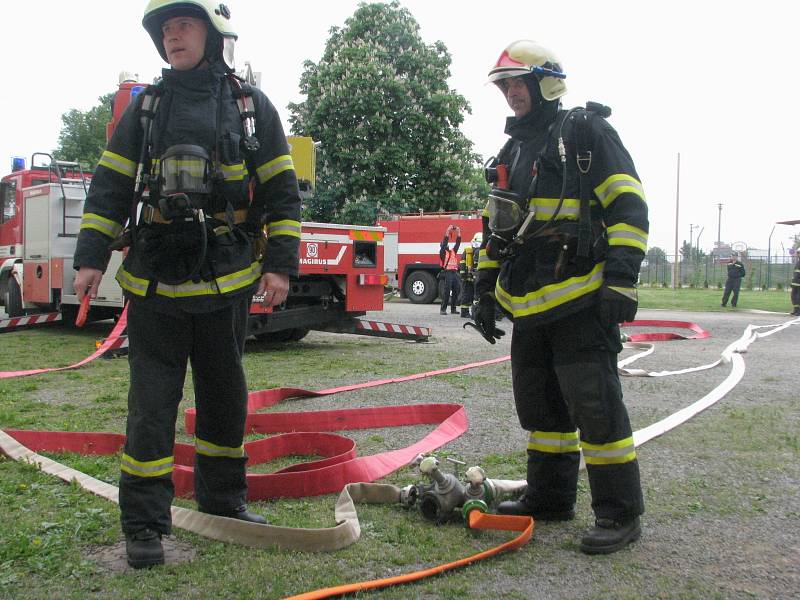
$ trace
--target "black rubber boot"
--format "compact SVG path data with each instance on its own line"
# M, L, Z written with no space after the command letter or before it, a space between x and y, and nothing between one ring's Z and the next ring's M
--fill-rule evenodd
M609 519L596 519L596 525L586 533L581 540L580 549L585 554L609 554L617 551L640 538L641 528L639 516L629 521L622 523Z
M242 505L233 511L225 513L220 513L208 511L200 508L200 512L226 517L253 523L266 524L267 520L262 516L248 511L246 505Z
M447 313L446 309L444 310L440 310L440 315L446 315Z
M535 510L530 496L523 494L516 500L503 501L498 506L496 511L500 514L526 516L530 516L539 521L565 521L572 520L575 516L574 509L554 510Z
M458 314L458 312L456 308L454 306L450 311L451 314Z
M130 566L135 569L147 568L158 565L164 564L164 553L161 541L162 533L146 528L132 534L125 533L127 561Z
M789 314L792 316L800 316L800 307L795 307L792 313Z
M465 308L461 308L461 318L470 318L470 313L469 308L463 307Z

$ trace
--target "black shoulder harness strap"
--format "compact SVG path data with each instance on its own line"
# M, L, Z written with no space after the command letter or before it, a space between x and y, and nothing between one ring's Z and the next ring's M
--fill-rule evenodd
M592 112L585 110L579 110L575 116L576 162L579 174L580 194L577 257L588 257L591 243L591 227L590 204L592 191L589 176L592 159L592 152L589 148L589 134L591 126L590 120Z
M576 162L579 174L580 186L580 197L577 257L589 257L592 233L590 206L592 191L589 175L592 162L592 153L590 140L592 118L596 115L605 118L611 115L611 108L592 101L586 103L586 108L577 110L574 118L575 128Z

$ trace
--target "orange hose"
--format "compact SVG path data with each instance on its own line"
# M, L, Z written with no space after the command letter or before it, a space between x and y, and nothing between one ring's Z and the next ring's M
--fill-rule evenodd
M284 600L314 600L367 590L376 589L415 581L450 570L461 567L512 549L517 549L529 541L532 536L534 527L534 521L531 517L487 514L474 509L469 515L468 523L470 528L522 532L516 538L490 549L462 559L435 567L403 575L387 578L361 582L326 588L289 597Z

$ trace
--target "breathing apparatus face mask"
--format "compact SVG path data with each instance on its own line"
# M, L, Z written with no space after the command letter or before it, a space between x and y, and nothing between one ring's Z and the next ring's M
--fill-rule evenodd
M492 233L504 239L511 239L518 229L524 219L529 212L521 207L521 199L517 193L511 191L493 188L488 197L487 209L489 216L489 227Z
M198 210L206 209L207 201L213 189L211 174L210 156L204 148L194 145L183 144L172 146L165 151L160 161L160 188L159 209L165 219L193 218Z

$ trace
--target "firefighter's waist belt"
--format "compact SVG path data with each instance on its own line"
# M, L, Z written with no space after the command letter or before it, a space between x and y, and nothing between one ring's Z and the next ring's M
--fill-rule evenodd
M170 224L174 221L165 219L161 214L159 208L145 204L142 209L142 220L148 224L156 223L163 224ZM238 225L246 221L247 213L247 209L238 209L233 212L233 222ZM227 223L227 212L219 212L212 214L213 218Z

